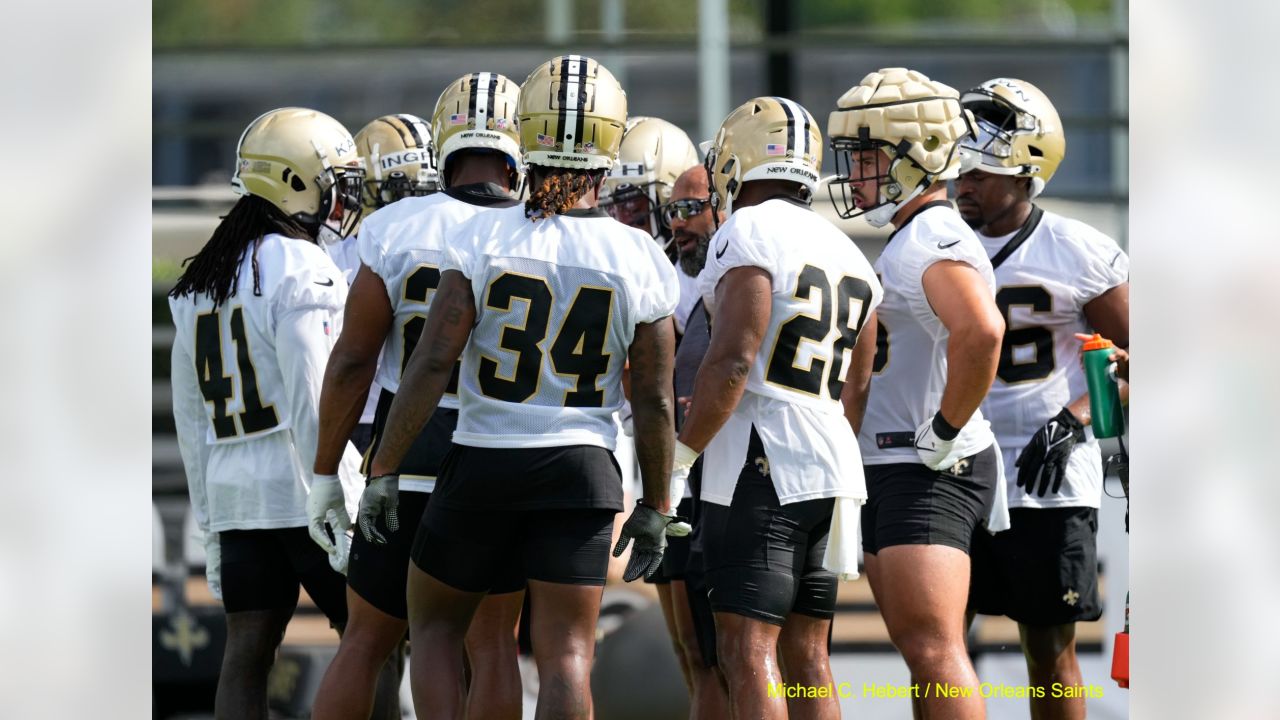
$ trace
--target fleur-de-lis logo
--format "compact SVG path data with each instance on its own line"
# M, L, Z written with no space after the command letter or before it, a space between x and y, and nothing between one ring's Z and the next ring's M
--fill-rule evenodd
M768 458L764 456L759 456L754 459L754 463L761 475L768 477L770 474L770 467Z
M160 632L159 641L162 647L175 652L184 666L190 667L195 652L209 645L210 639L208 631L194 620L189 614L183 612L172 616L169 628Z
M1079 594L1072 589L1068 589L1066 593L1061 597L1069 606L1075 606L1080 596Z

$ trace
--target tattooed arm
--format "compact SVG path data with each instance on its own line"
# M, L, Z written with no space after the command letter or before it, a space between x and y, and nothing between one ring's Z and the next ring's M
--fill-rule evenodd
M476 317L475 303L469 280L456 270L448 270L443 273L419 340L402 375L399 389L390 408L377 453L371 465L371 477L395 473L404 457L439 403L456 363L470 336Z

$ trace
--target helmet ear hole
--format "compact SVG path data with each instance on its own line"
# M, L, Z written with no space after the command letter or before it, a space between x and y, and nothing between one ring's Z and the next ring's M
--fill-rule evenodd
M290 186L294 191L301 192L306 189L305 182L296 174L289 179Z

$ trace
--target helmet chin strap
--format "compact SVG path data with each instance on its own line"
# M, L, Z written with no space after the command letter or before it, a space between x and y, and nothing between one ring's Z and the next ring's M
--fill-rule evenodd
M897 202L884 202L875 208L864 213L863 217L872 227L880 228L888 225L900 208L923 192L925 184L920 184L905 197Z

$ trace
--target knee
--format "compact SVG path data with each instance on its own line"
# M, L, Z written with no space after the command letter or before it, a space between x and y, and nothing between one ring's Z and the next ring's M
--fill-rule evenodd
M719 665L727 675L734 675L759 664L763 659L772 653L768 643L748 632L717 632L717 652Z
M894 641L912 673L928 676L948 662L958 653L963 652L963 645L959 646L940 635L929 633L911 633L904 637Z
M800 671L807 668L821 667L828 662L828 655L826 638L824 635L821 639L813 638L789 638L780 644L779 648L788 667Z
M700 668L703 664L701 654L701 649L697 639L696 633L691 629L687 630L682 630L678 633L677 640L677 648L681 654L693 669Z

